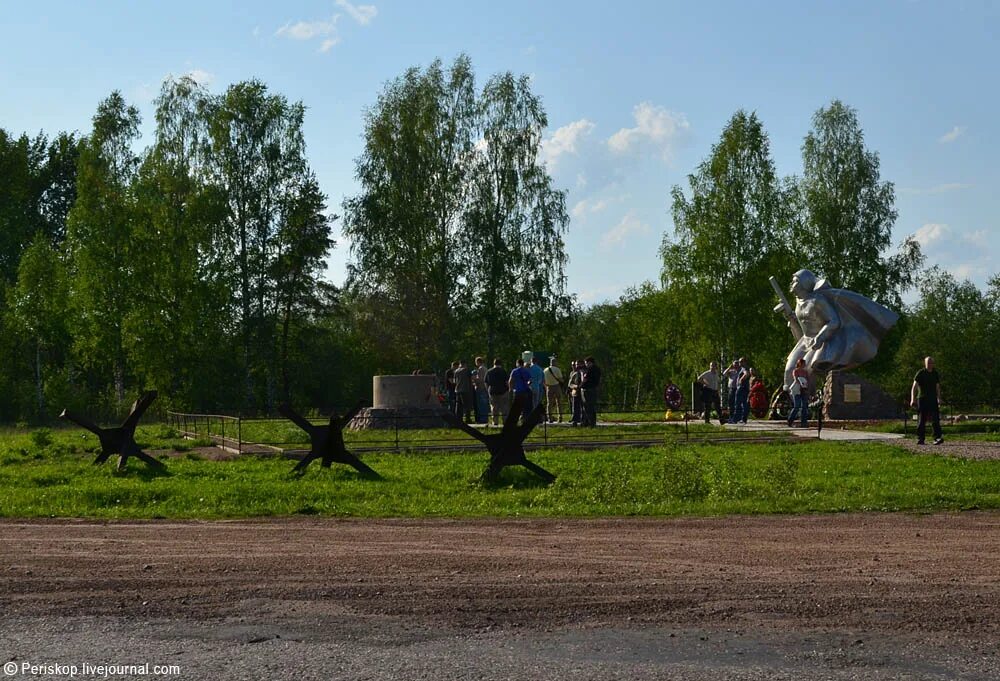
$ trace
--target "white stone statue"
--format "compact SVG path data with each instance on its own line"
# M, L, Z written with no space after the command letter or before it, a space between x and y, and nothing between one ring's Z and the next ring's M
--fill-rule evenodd
M804 359L806 367L813 373L855 367L872 359L876 354L880 342L898 319L898 314L864 296L851 291L831 288L826 280L818 279L811 270L802 269L793 274L790 291L798 299L793 311L772 276L771 282L782 302L773 309L785 314L797 342L788 356L785 369L784 386L787 390L793 380L792 373L799 358Z

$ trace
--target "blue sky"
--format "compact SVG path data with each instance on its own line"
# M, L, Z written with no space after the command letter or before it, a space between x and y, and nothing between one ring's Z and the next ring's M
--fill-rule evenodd
M585 304L616 298L627 287L659 277L657 249L664 233L672 230L668 192L704 159L730 116L739 108L756 111L769 135L779 174L801 173L800 147L815 111L837 97L858 111L868 147L880 154L883 178L896 183L898 216L894 241L916 233L930 261L981 286L1000 269L999 79L1000 3L992 2L622 2L350 2L343 0L204 2L58 2L6 3L0 47L0 126L13 133L88 129L98 102L116 88L142 111L149 141L153 100L165 76L190 73L216 91L252 77L305 106L308 155L333 208L355 192L354 163L362 148L362 116L385 84L409 67L469 53L480 83L499 70L530 74L550 117L544 154L557 186L566 190L572 218L568 236L569 286ZM340 284L350 246L341 237L329 264L329 279Z

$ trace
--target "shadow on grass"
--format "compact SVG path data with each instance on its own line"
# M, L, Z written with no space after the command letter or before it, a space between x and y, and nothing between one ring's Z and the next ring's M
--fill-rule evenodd
M542 489L548 487L550 484L533 473L523 469L514 469L509 467L504 469L494 479L487 479L484 475L477 479L475 484L488 491L497 491L507 489Z
M300 469L293 469L286 474L285 478L289 480L299 480L305 477L311 469L321 471L316 475L323 475L322 471L326 469L326 475L333 479L345 482L356 481L362 481L376 483L383 483L388 481L385 477L377 473L373 475L361 472L349 467L325 467L318 464L314 467L310 466Z
M129 466L123 470L113 469L112 475L117 478L127 478L138 479L147 482L157 479L173 477L174 474L167 468L157 469L151 468L143 464L141 468ZM98 467L104 464L93 464Z

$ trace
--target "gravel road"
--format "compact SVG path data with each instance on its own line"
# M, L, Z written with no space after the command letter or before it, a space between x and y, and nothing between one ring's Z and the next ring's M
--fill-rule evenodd
M1000 679L1000 513L931 515L874 514L690 519L514 520L344 520L307 518L230 522L0 521L0 658L8 678L67 678L73 664L77 678L106 678L83 665L148 665L110 678L261 679Z

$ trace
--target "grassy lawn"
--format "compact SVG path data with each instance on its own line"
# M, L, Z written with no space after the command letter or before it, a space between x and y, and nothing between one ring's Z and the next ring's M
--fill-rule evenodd
M303 514L368 517L401 517L701 515L859 511L926 511L1000 507L1000 461L977 461L916 454L882 443L815 442L730 443L671 443L649 448L600 449L588 451L553 449L530 453L529 458L559 477L547 487L522 468L505 469L499 484L487 485L477 480L488 462L485 452L366 454L362 458L385 478L380 481L365 480L343 465L324 470L314 463L301 478L290 475L293 462L279 458L244 458L232 461L208 461L190 453L168 458L166 474L149 473L140 462L130 462L128 471L117 475L112 464L90 465L98 444L93 436L78 430L0 433L0 517L223 518ZM167 427L140 427L137 439L149 448L184 450L193 443L175 439Z
M555 444L588 441L657 440L665 444L679 440L760 437L760 433L724 429L717 425L707 425L698 421L664 423L661 416L660 422L641 422L636 425L619 425L608 422L596 428L576 428L565 425L539 424L530 435L527 442ZM474 444L474 440L460 430L451 428L429 429L390 429L344 430L344 436L347 447L394 449L397 443L401 448L437 445L461 446ZM283 448L300 448L309 442L306 433L290 422L282 419L243 420L241 434L243 441L271 445ZM221 422L203 422L197 425L197 433L222 435ZM236 437L232 424L226 424L226 437ZM776 421L777 437L788 437L788 433L781 430ZM315 424L325 424L327 420L317 418L309 420ZM498 432L498 429L488 428L484 432ZM194 432L194 425L189 423L189 428Z

